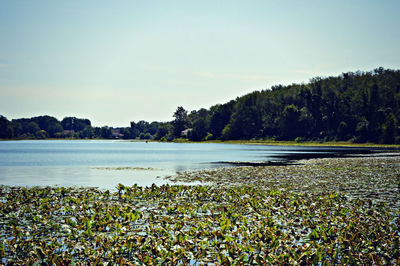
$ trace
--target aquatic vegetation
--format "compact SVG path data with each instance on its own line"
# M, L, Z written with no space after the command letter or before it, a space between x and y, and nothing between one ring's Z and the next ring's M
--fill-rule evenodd
M136 167L124 166L122 167L93 167L90 169L101 170L124 170L141 171L158 171L163 169L154 168L150 167Z
M177 175L166 177L170 180L177 182L190 182L199 181L206 182L220 186L225 187L235 186L244 184L257 186L266 189L274 189L287 190L295 192L318 192L345 193L348 197L383 202L390 206L395 206L398 210L400 207L400 157L398 156L388 157L341 158L315 159L299 161L296 165L256 167L241 167L219 168L204 170L183 172Z
M379 159L366 165L358 161L345 161L330 164L322 160L310 162L298 168L299 174L295 177L296 169L287 170L287 176L283 176L284 170L243 167L237 170L244 176L233 176L232 169L219 169L202 173L216 185L168 185L147 187L118 185L115 192L103 191L93 188L35 187L34 188L0 186L0 256L4 264L29 264L33 263L70 264L77 262L92 263L147 264L204 264L212 262L218 265L239 264L400 264L400 223L399 210L389 197L387 202L381 197L357 197L354 189L359 188L354 182L347 181L353 185L344 184L342 191L338 191L322 177L334 175L342 181L338 175L350 175L353 181L352 170L366 175L370 168L377 172L380 179L392 179L393 169L386 171L397 161ZM308 179L291 185L289 181L309 173L322 176L318 182L307 185ZM274 182L269 183L261 178L267 171L272 171L265 179L275 177ZM339 167L343 162L349 166L347 170ZM235 182L227 187L225 178ZM394 169L395 179L399 179L398 170ZM384 168L377 167L384 162L388 164ZM377 182L377 186L382 184L371 177L372 183ZM254 180L256 172L261 180ZM186 173L188 180L194 177ZM309 187L317 186L315 190Z

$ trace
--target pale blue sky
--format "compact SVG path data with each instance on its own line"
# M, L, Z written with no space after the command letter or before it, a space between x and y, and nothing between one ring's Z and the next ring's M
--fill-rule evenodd
M170 121L177 106L192 110L225 102L255 90L266 89L273 85L306 82L312 77L336 75L349 71L368 71L381 66L394 69L400 69L400 1L266 1L76 1L22 1L0 0L0 113L10 119L48 114L61 119L66 116L89 118L95 126L129 126L129 122L143 119L149 121Z

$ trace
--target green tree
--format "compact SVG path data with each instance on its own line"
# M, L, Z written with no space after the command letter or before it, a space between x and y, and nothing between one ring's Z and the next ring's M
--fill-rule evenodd
M111 128L110 128L106 126L102 127L101 126L100 133L100 137L106 139L110 139L112 137L112 133Z
M31 121L37 123L40 128L41 129L46 131L50 137L55 137L56 133L64 131L63 130L63 128L61 124L56 118L49 116L45 115L47 116L43 116L35 117L31 118Z
M140 133L139 138L142 140L147 140L152 138L151 134L147 132L148 133Z
M230 124L230 139L249 139L261 136L263 122L262 118L263 112L261 97L261 92L254 92L243 97L235 106L235 110L231 117Z
M208 133L209 127L209 113L206 109L202 108L200 110L196 111L192 111L188 118L192 121L191 125L192 129L188 134L188 138L193 141L200 141L205 139Z
M131 125L130 129L130 133L131 137L132 138L134 139L138 137L141 132L136 128L136 124L135 122L131 122L130 125Z
M173 133L175 137L180 137L182 131L186 128L187 118L187 112L183 107L179 106L173 115L174 119L175 118L173 122L172 121L173 129Z
M160 123L158 127L157 131L155 135L155 139L158 140L162 139L163 137L167 138L168 135L172 134L172 126L168 123Z
M15 138L19 137L22 133L22 126L19 122L13 121L10 124L10 125L12 132L12 137L16 137Z
M38 124L32 121L33 122L29 122L27 125L27 129L28 133L33 134L34 134L39 131L41 130Z
M143 120L139 121L136 125L136 130L137 128L139 132L142 133L147 133L149 128L149 123L146 121Z
M189 134L189 139L193 141L199 141L204 140L207 135L207 127L206 118L202 117L200 117L193 123L193 127L192 130Z
M293 139L300 136L302 134L299 134L299 129L301 126L299 122L300 114L300 110L299 112L298 107L292 104L285 106L285 107L279 122L280 126L280 130L281 136L284 139Z
M132 138L131 133L131 131L129 127L125 127L127 128L122 128L120 131L122 135L123 133L123 139L130 139Z
M91 139L93 138L95 134L93 128L89 125L90 126L86 126L81 132L80 130L80 137L83 138Z
M391 111L387 116L386 120L382 127L382 139L383 143L390 144L396 143L395 142L396 133L397 125L397 120L393 113Z
M232 138L231 136L232 136L231 124L227 124L222 131L221 138L223 140L228 140Z
M230 101L230 102L220 105L216 105L210 108L209 129L210 132L213 136L213 138L218 139L221 137L223 129L226 127L230 120L234 107L235 101Z
M140 134L143 133L144 135L148 132L151 136L152 135L156 134L159 123L158 122L154 122L150 123L146 121L142 120L136 123L134 122L131 122L131 128L130 126L131 134L131 138L135 138L139 136L140 138Z
M369 137L369 123L368 121L364 119L364 120L358 123L356 129L356 134L357 134L356 138L356 142L358 142L363 143L368 141Z
M300 137L310 138L313 134L314 126L314 121L315 121L312 115L309 111L307 107L304 107L299 110L300 114L299 118L298 119L298 126L297 130L298 130L297 136Z
M147 133L149 133L154 136L156 133L158 129L159 123L159 122L154 121L152 122L148 125Z
M75 132L84 130L87 127L91 127L91 121L88 119L82 119L74 117L65 117L61 122L61 124L64 130L74 130Z
M12 131L10 125L10 123L7 118L1 115L0 116L0 138L8 138L12 137Z
M347 123L343 121L342 120L339 124L337 131L338 136L338 140L345 140L349 139L349 132Z
M45 130L37 130L39 131L35 132L35 137L39 139L45 139L49 137L49 136Z

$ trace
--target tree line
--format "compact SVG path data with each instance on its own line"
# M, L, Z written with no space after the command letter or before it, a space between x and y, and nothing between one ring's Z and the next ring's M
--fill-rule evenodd
M90 120L71 117L67 117L60 121L53 117L47 116L8 120L4 116L0 116L0 138L97 138L152 139L164 141L170 141L177 138L187 138L193 141L214 140L237 140L264 139L306 141L341 141L387 143L400 143L399 119L400 115L400 70L378 68L369 72L347 72L335 77L317 77L304 84L278 85L262 91L256 91L222 104L189 112L181 106L174 112L172 122L150 122L145 121L131 122L130 127L115 128L107 127L92 127Z
M180 116L173 121L172 125L181 128L191 128L188 138L195 141L215 139L220 140L238 140L261 139L287 140L306 141L343 141L385 143L400 143L399 119L400 115L400 71L381 68L368 72L348 72L335 77L318 77L311 79L307 84L278 85L262 91L253 92L226 103L215 105L208 109L193 111L184 118ZM183 119L186 124L176 122ZM177 135L176 129L173 134Z
M14 119L10 121L5 116L0 116L0 138L7 139L35 139L58 138L107 138L111 137L111 129L107 127L92 127L89 119L82 119L74 117L65 117L61 122L54 117L46 115L45 116L41 116L29 118Z

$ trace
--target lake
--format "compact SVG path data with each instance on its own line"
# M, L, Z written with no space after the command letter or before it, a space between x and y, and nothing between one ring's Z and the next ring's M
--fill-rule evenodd
M118 140L26 140L22 141L0 141L0 185L21 186L93 186L105 189L114 189L119 182L125 185L137 184L143 186L149 186L154 183L158 185L169 183L163 177L184 171L226 166L232 166L231 162L264 162L268 161L281 162L294 159L341 156L351 154L370 153L372 149L366 148L352 148L297 146L276 146L229 144L183 143L133 142Z

